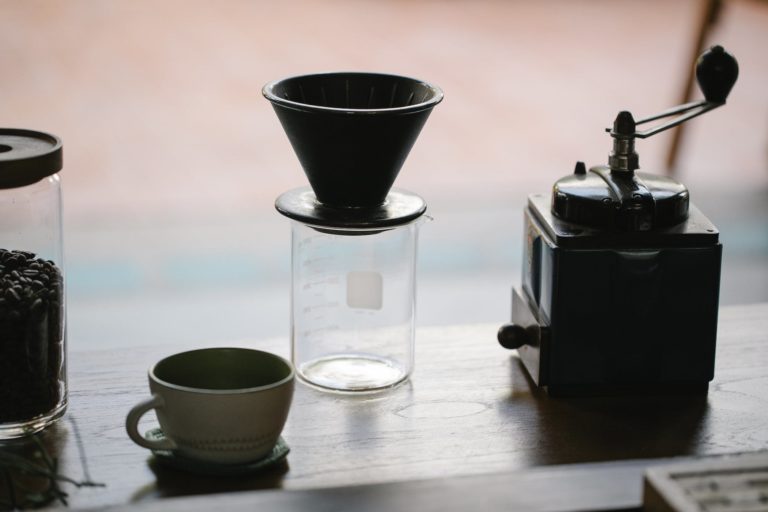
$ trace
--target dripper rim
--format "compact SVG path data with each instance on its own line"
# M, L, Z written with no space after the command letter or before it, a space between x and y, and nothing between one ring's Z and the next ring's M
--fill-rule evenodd
M306 112L316 112L355 115L374 115L414 113L433 108L444 99L444 94L441 88L423 80L417 79L411 77L386 73L351 71L311 73L286 77L270 81L262 87L262 95L274 105L279 105L283 107ZM432 91L432 96L427 100L416 104L397 107L366 109L332 107L299 102L277 96L273 91L274 87L282 82L302 78L330 76L335 75L366 76L374 76L409 80L419 83Z
M426 213L427 205L422 197L412 192L394 187L390 189L385 201L380 205L368 207L340 207L328 205L318 201L313 189L307 185L284 192L275 200L275 208L282 215L290 219L312 227L332 228L336 230L367 231L390 229L411 223Z

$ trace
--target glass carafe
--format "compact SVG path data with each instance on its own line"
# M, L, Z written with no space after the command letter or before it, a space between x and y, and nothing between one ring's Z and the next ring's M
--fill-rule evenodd
M385 229L335 229L314 227L298 221L292 221L292 358L298 374L305 382L322 388L343 391L371 391L389 388L407 379L413 369L414 351L415 287L415 269L418 230L421 223L421 218L409 223Z

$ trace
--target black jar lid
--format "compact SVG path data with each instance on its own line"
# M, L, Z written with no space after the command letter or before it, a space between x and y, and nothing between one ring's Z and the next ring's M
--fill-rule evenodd
M0 128L0 189L14 188L29 185L58 172L62 169L62 142L58 137L46 133L24 129Z
M577 224L598 228L622 231L649 231L679 224L688 218L689 204L689 192L685 186L670 178L653 174L628 172L612 172L608 166L595 166L587 172L583 163L579 162L573 174L560 179L554 184L552 199L552 213L559 219Z
M276 199L275 206L279 213L287 217L311 226L342 230L373 230L391 228L410 223L425 213L426 209L426 203L423 198L413 193L394 188L389 191L384 202L380 205L369 207L337 207L328 205L318 201L311 187L302 187L285 192Z

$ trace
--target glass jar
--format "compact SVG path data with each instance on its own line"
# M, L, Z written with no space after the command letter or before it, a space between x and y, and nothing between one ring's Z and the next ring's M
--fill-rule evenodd
M57 173L62 169L62 143L57 137L39 132L17 129L0 129L0 439L21 437L41 430L63 416L67 404L65 294L64 288L60 178Z

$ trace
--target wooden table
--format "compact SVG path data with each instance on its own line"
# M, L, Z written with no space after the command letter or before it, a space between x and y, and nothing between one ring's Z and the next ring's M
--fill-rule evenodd
M44 434L61 461L63 473L77 478L84 474L76 440L81 439L92 479L106 483L106 487L71 490L71 505L78 508L149 502L158 498L271 488L292 490L409 481L496 473L486 481L499 481L498 473L528 469L536 466L752 451L768 448L768 304L723 308L720 318L716 375L707 397L658 397L554 399L534 387L516 356L500 348L495 340L497 324L418 329L416 370L411 382L392 391L376 395L352 396L322 393L298 384L291 413L283 435L292 450L286 462L260 475L238 478L206 478L173 471L157 465L148 452L132 443L124 432L124 417L131 406L148 395L146 369L163 356L193 347L144 346L115 351L70 352L70 407L67 417ZM246 345L287 355L289 345L285 339L228 345Z

